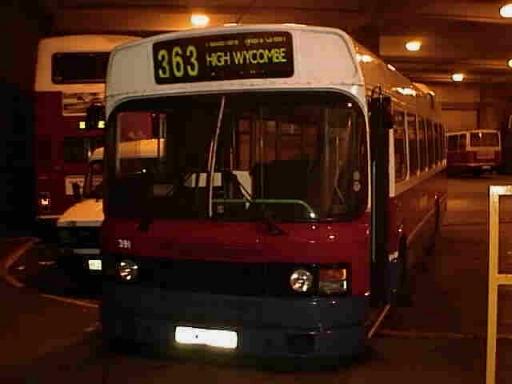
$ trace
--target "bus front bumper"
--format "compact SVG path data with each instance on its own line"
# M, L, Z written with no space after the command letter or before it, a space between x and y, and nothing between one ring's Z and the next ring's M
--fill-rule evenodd
M101 317L103 336L108 340L126 341L157 346L170 353L197 349L211 351L211 347L178 344L175 340L176 327L180 326L211 330L225 330L236 332L237 346L231 352L237 355L247 355L259 357L340 357L356 355L363 351L365 342L365 334L363 325L368 306L367 297L325 298L291 298L231 296L184 292L171 292L153 288L147 288L110 283L106 283L103 290L103 299L101 309Z

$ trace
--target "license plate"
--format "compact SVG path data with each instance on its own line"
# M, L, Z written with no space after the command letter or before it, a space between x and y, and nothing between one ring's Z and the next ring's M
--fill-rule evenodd
M102 260L94 259L89 259L88 262L88 267L90 271L101 271L102 269Z
M238 342L238 337L237 333L233 331L197 328L181 326L177 326L175 330L175 340L178 344L191 345L202 345L227 349L236 349Z

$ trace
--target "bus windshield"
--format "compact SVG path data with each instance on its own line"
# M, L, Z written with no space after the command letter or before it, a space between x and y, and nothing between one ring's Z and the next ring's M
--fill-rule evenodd
M352 217L366 207L367 191L367 162L365 125L363 113L354 101L342 94L306 93L261 93L228 95L172 97L162 99L129 102L110 117L111 124L115 125L118 146L124 142L157 137L163 144L155 162L144 167L130 168L118 153L115 158L114 174L109 189L108 211L113 216L144 216L174 218L192 218L209 217L226 220L249 220L264 214L283 221L305 221L338 217Z
M470 132L470 143L471 147L499 147L499 137L497 132Z

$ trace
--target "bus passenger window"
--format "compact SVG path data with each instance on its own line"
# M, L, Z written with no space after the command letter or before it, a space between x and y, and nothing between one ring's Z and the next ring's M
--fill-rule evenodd
M423 170L427 168L427 150L426 131L425 120L424 118L420 118L419 122L418 137L420 156L420 170Z
M75 163L86 162L89 155L88 150L88 146L85 138L75 137L65 137L63 143L63 158L64 162L69 163Z
M251 120L240 119L238 123L238 128L236 132L236 148L238 148L235 168L242 170L250 170L251 154Z
M458 150L461 151L466 151L467 141L467 137L466 133L462 133L464 134L459 135L458 146Z
M394 154L395 176L395 181L397 182L405 180L407 173L406 143L406 139L404 123L405 121L404 112L400 111L394 111L394 127L393 131L394 141Z
M118 114L118 120L117 124L123 128L119 133L119 140L123 142L126 141L130 141L146 139L151 139L153 136L153 114L149 112L145 111L140 112L136 111L122 112Z
M433 129L433 125L431 120L427 120L427 124L428 154L428 164L430 169L435 163L435 156L436 158L435 149L435 145Z
M278 127L279 131L277 144L279 149L277 152L274 146L274 149L272 155L276 154L279 160L285 160L298 159L302 157L302 127L297 124L283 122L279 122ZM265 159L270 161L275 159L275 157L271 159L267 158Z
M441 159L441 155L442 151L441 148L440 131L440 127L438 123L434 123L434 137L435 143L436 155L435 159L436 165Z
M417 132L417 128L416 124L417 122L415 114L411 114L407 113L407 126L409 146L409 159L410 175L416 175L418 170L418 149Z
M459 150L458 149L458 139L459 135L452 135L448 136L448 149L450 152Z
M441 124L440 126L441 128L441 137L442 149L441 153L442 153L441 159L444 160L446 160L446 129L443 127L445 126Z
M276 121L272 120L260 121L263 131L261 138L263 142L263 155L260 159L264 159L267 161L271 161L276 160L276 147L278 142L277 129L277 125ZM260 156L257 157L260 158Z

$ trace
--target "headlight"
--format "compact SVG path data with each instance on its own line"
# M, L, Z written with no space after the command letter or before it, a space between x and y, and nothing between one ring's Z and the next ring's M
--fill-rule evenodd
M319 270L319 293L328 295L344 293L348 291L348 273L346 268L323 268Z
M136 279L138 275L138 265L134 262L130 260L123 260L117 263L117 273L120 279L124 281L132 281Z
M293 272L290 277L290 285L293 290L297 292L307 292L311 290L313 286L313 276L308 270L300 269Z

